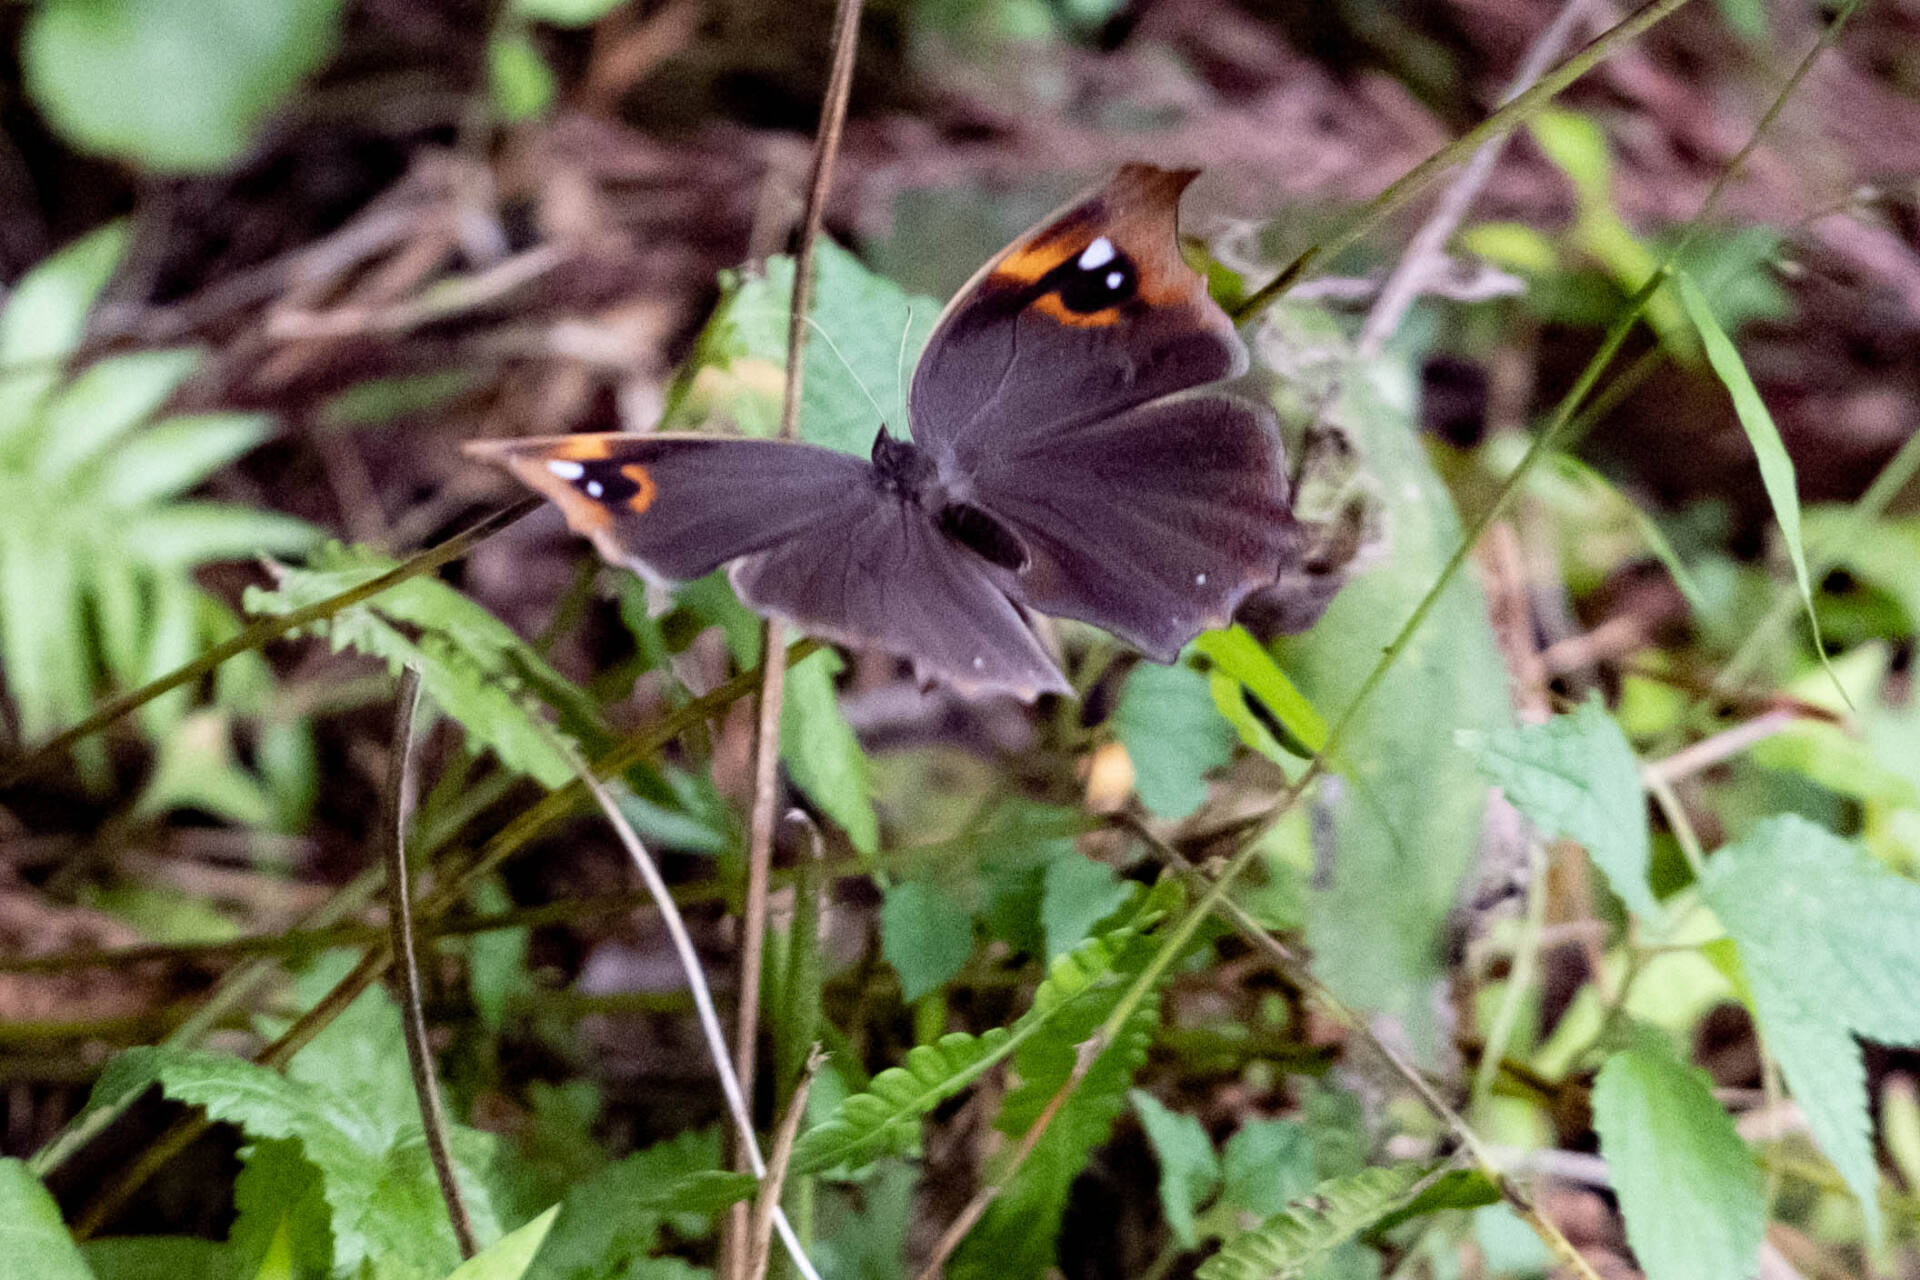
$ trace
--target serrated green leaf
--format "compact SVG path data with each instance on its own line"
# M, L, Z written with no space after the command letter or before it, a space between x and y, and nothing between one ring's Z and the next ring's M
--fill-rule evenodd
M1763 1039L1775 1057L1819 1144L1860 1200L1872 1234L1879 1234L1878 1171L1871 1145L1864 1070L1855 1034L1891 1044L1920 1044L1920 1002L1912 978L1920 969L1920 886L1887 871L1855 844L1795 815L1771 818L1709 860L1700 891L1735 942Z
M1310 1196L1259 1225L1232 1238L1196 1271L1196 1280L1290 1280L1413 1199L1439 1172L1439 1167L1422 1161L1374 1168L1319 1183Z
M1545 723L1462 737L1462 743L1476 758L1482 772L1502 790L1508 800L1546 836L1570 838L1584 846L1623 903L1644 919L1657 919L1661 909L1646 880L1651 851L1637 761L1625 736L1595 694L1569 714L1555 717Z
M1724 331L1700 289L1685 272L1676 272L1674 278L1686 313L1704 345L1709 364L1729 394L1738 419L1754 452L1764 487L1778 523L1808 619L1816 653L1826 662L1826 653L1813 600L1801 525L1801 514L1794 467L1775 424L1733 342Z
M1193 1117L1171 1111L1150 1094L1136 1088L1129 1093L1160 1167L1158 1191L1163 1213L1174 1238L1186 1249L1196 1248L1200 1240L1195 1220L1198 1210L1221 1184L1221 1165L1203 1126Z
M828 1118L801 1135L790 1167L796 1176L841 1166L859 1167L885 1154L905 1153L917 1142L920 1118L1025 1043L1048 1033L1071 1054L1075 1039L1106 1015L1127 968L1136 973L1146 954L1140 932L1159 920L1180 901L1177 884L1143 895L1126 921L1053 960L1029 1010L1010 1029L996 1028L976 1038L958 1032L912 1050L903 1066L880 1073L863 1092L846 1097ZM1071 1026L1055 1029L1063 1014L1075 1015Z
M554 1205L524 1225L504 1236L482 1252L465 1261L448 1276L446 1280L521 1280L550 1232L562 1206Z
M705 1205L683 1212L680 1206L660 1201L676 1195L684 1179L706 1171L716 1171L722 1157L718 1129L685 1132L613 1163L568 1189L547 1240L526 1272L529 1280L582 1280L620 1274L629 1261L643 1258L655 1248L663 1225L671 1222L682 1235L696 1237L707 1229Z
M1055 1262L1054 1245L1071 1187L1095 1148L1106 1141L1126 1104L1127 1092L1144 1060L1161 1016L1158 986L1133 1011L1046 1126L1027 1159L965 1242L949 1274L956 1280L1036 1275ZM1080 1048L1113 1013L1132 978L1141 973L1157 947L1153 936L1142 932L1180 900L1177 882L1168 881L1143 897L1127 921L1053 960L1029 1010L1014 1027L1017 1048L1013 1065L1020 1083L1006 1094L994 1124L1004 1134L1020 1140L1047 1113L1076 1069Z
M427 1279L451 1269L458 1255L417 1123L388 1144L381 1126L351 1099L328 1091L321 1084L294 1081L235 1057L162 1048L138 1048L125 1052L108 1066L89 1106L97 1107L156 1083L173 1100L203 1108L211 1118L235 1124L252 1138L295 1141L303 1159L318 1171L330 1218L334 1267L350 1273L367 1260L378 1259L390 1275ZM454 1127L454 1156L476 1227L489 1234L497 1230L484 1186L473 1176L467 1162L487 1149L489 1137Z
M1748 1280L1756 1271L1765 1222L1765 1203L1758 1162L1736 1132L1732 1118L1713 1097L1708 1075L1680 1061L1664 1039L1647 1033L1605 1062L1593 1087L1594 1123L1624 1217L1629 1242L1648 1280Z
M1185 666L1142 662L1129 674L1112 720L1114 734L1126 750L1135 772L1135 786L1142 803L1157 816L1176 820L1191 815L1205 802L1208 792L1205 774L1231 760L1235 733L1215 708L1207 677Z
M788 669L781 723L781 755L795 784L846 832L853 846L864 855L874 855L879 849L878 819L873 807L868 761L839 707L833 680L843 665L837 653L823 649Z
M392 671L413 663L421 668L423 691L433 703L463 727L474 750L492 749L503 763L552 788L572 780L572 767L548 735L529 720L532 713L524 704L532 672L547 689L570 686L541 656L483 608L443 582L418 577L339 613L312 628L329 637L335 649L349 648L385 660ZM251 614L282 614L376 577L393 566L390 560L366 551L329 546L316 554L309 569L280 566L276 591L249 590L244 601Z
M228 166L244 152L269 114L331 50L340 0L48 0L34 9L25 32L21 56L28 91L59 133L85 149L165 171L208 172Z
M812 334L807 342L800 422L802 440L866 457L883 419L896 436L908 436L904 388L941 308L931 299L908 295L832 242L821 242L816 251ZM734 276L669 404L664 426L685 430L719 418L746 435L772 435L777 431L785 366L793 259L778 255L767 262L765 273Z
M53 1197L19 1159L0 1159L0 1240L0 1280L93 1280L92 1274L66 1228Z
M900 976L903 999L911 1003L951 979L965 963L973 948L972 914L937 885L924 881L909 881L888 888L881 912L882 953Z

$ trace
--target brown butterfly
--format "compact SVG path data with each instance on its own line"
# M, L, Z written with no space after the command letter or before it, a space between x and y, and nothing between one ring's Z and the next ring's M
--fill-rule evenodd
M1245 371L1246 348L1177 246L1177 200L1196 173L1130 164L1003 250L962 288L940 317L914 373L909 398L911 441L880 427L868 459L801 443L689 434L592 434L468 444L553 500L607 558L658 579L691 580L727 563L736 592L751 608L838 643L879 649L910 659L921 679L941 679L965 691L1069 692L1067 683L1030 623L1028 610L1091 622L1165 663L1201 630L1225 625L1248 594L1271 584L1296 549L1282 443L1266 407L1203 386Z

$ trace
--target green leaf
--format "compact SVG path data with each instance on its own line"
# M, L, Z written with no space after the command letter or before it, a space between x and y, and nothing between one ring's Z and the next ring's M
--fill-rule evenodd
M1144 806L1160 817L1176 820L1191 815L1205 802L1208 792L1205 774L1231 759L1235 734L1215 708L1207 677L1183 665L1166 666L1143 662L1129 674L1113 717L1113 730L1133 763L1136 789Z
M131 235L128 223L118 220L75 240L29 271L11 291L0 314L0 367L58 361L76 351L84 335L88 313L123 258ZM0 422L0 439L6 435L6 425Z
M1611 1056L1600 1070L1593 1092L1594 1123L1623 1212L1629 1242L1648 1280L1747 1280L1756 1271L1765 1222L1763 1188L1757 1161L1736 1132L1732 1118L1712 1096L1709 1076L1679 1060L1665 1040L1651 1033L1639 1036L1632 1047Z
M1440 1168L1422 1161L1373 1168L1318 1184L1310 1196L1259 1225L1232 1238L1197 1270L1195 1280L1291 1280L1413 1199Z
M1135 1007L1040 1136L1027 1160L969 1236L949 1273L956 1280L974 1280L1039 1274L1055 1262L1054 1244L1071 1187L1095 1149L1109 1138L1160 1021L1159 986ZM1076 1068L1081 1047L1114 1012L1128 985L1142 972L1158 945L1147 929L1181 900L1177 882L1168 881L1143 896L1128 920L1053 961L1028 1013L1016 1024L1014 1068L1020 1083L1005 1096L994 1126L1011 1139L1021 1140L1051 1106Z
M973 950L972 914L937 886L925 881L908 881L887 889L881 913L882 954L900 975L903 999L910 1003L939 987L957 974Z
M1871 1144L1864 1069L1855 1034L1889 1044L1920 1045L1920 1002L1912 978L1920 969L1920 884L1892 875L1855 844L1791 814L1769 819L1709 860L1700 890L1736 944L1761 1033L1807 1118L1813 1136L1860 1200L1871 1232L1879 1234L1878 1171Z
M0 1280L93 1280L93 1275L63 1223L57 1205L50 1194L19 1159L0 1159L0 1234L6 1244L0 1250Z
M1440 1042L1433 995L1444 974L1443 936L1461 881L1479 846L1486 785L1453 740L1456 729L1501 729L1511 722L1505 670L1489 627L1485 601L1471 572L1455 576L1343 735L1337 776L1320 783L1313 803L1331 822L1331 848L1323 852L1332 880L1308 899L1307 932L1318 976L1349 1004L1399 1020L1415 1056L1431 1056ZM1311 632L1276 640L1273 656L1328 721L1339 722L1378 660L1434 583L1463 537L1458 515L1421 442L1413 407L1417 382L1405 355L1361 366L1351 364L1341 335L1328 317L1303 307L1276 307L1256 340L1263 358L1299 364L1299 351L1331 353L1290 379L1284 408L1327 419L1350 436L1363 456L1393 535L1393 553L1345 585Z
M796 1143L790 1163L791 1176L804 1176L840 1167L859 1168L883 1156L906 1153L918 1145L921 1117L974 1081L1011 1050L1010 1034L1005 1028L995 1028L979 1037L956 1032L910 1050L903 1066L887 1069L874 1077L866 1090L843 1098L828 1118L804 1132Z
M1685 310L1702 340L1710 365L1729 393L1738 419L1754 451L1764 487L1780 527L1812 633L1816 652L1826 663L1826 654L1814 605L1801 528L1801 514L1794 468L1777 428L1734 344L1720 325L1701 290L1685 272L1676 272L1674 277Z
M237 1125L252 1138L293 1140L306 1161L318 1170L330 1216L335 1268L350 1272L374 1258L400 1276L430 1278L450 1270L458 1255L417 1126L388 1145L381 1128L349 1099L232 1057L168 1049L136 1048L115 1059L101 1079L90 1106L99 1106L155 1083L175 1101L204 1108L210 1117ZM490 1206L483 1187L469 1173L462 1181L480 1229L494 1230ZM464 1168L480 1136L456 1129L456 1162Z
M1132 887L1105 864L1070 850L1049 862L1042 873L1041 919L1045 937L1045 952L1047 959L1070 950L1080 944L1098 924L1107 919L1127 901Z
M395 673L406 664L419 665L426 697L465 729L472 750L492 749L505 766L527 774L551 789L572 779L572 767L547 734L535 726L522 699L530 697L529 685L566 690L576 705L587 700L511 630L477 604L438 579L416 578L339 613L312 628L329 637L335 650L350 648L384 660ZM392 567L393 562L370 551L329 546L316 554L309 569L276 566L280 584L275 592L248 589L244 604L254 614L283 614L374 578Z
M799 435L808 442L865 457L870 452L879 424L886 420L896 436L906 436L905 386L941 308L931 299L909 295L830 241L818 245L812 330L806 348ZM793 269L792 258L778 255L768 261L764 275L748 273L728 279L721 302L671 398L663 427L688 429L721 419L743 434L769 436L777 431L782 394Z
M526 1273L530 1280L597 1280L601 1276L620 1275L629 1261L643 1258L656 1248L662 1227L670 1223L683 1235L695 1238L707 1232L706 1212L681 1212L673 1201L689 1176L715 1170L723 1157L717 1128L682 1133L609 1165L567 1190L548 1238Z
M79 1246L93 1280L230 1280L234 1273L231 1251L224 1245L213 1241L179 1236L132 1236L90 1240ZM0 1263L0 1275L4 1275L4 1265Z
M44 0L29 17L21 56L28 91L57 131L83 148L164 171L209 172L231 165L250 145L268 115L331 52L340 0Z
M504 123L514 124L538 118L549 109L557 92L553 72L525 31L505 30L492 35L487 44L488 71L494 108Z
M547 1238L561 1209L560 1205L554 1205L526 1224L504 1236L482 1252L464 1262L448 1276L446 1280L520 1280L527 1272L535 1256Z
M193 350L156 350L134 352L97 361L52 396L45 408L42 430L45 444L35 462L35 471L49 483L62 483L77 466L89 460L157 412L201 363L201 353Z
M1294 1120L1253 1118L1245 1121L1227 1141L1223 1151L1223 1201L1237 1209L1263 1217L1278 1213L1290 1202L1309 1194L1316 1178L1312 1139L1307 1129Z
M100 483L101 496L115 507L128 508L176 495L201 483L209 474L251 450L271 433L274 419L264 414L214 413L169 418L153 425L116 450L106 459Z
M1544 835L1575 840L1583 845L1625 904L1644 919L1657 919L1661 909L1647 882L1650 844L1638 766L1631 745L1595 694L1568 715L1557 716L1543 724L1499 730L1483 735L1462 735L1462 745L1475 755L1481 770Z
M1310 755L1325 748L1327 729L1324 719L1275 662L1271 654L1241 626L1236 627L1204 633L1193 642L1196 650L1211 660L1216 668L1236 681L1261 702L1294 741L1287 745L1302 748Z
M121 520L130 554L145 566L177 572L211 562L250 559L263 555L283 555L310 552L322 544L325 532L308 522L283 513L208 502L178 502L129 514Z
M844 830L857 851L870 856L879 851L878 820L872 804L868 762L854 734L840 710L833 680L843 663L832 650L821 650L788 669L782 711L781 755L794 782L821 810Z
M1135 1089L1129 1094L1160 1166L1159 1197L1168 1227L1181 1246L1191 1250L1201 1242L1194 1218L1198 1210L1221 1184L1221 1164L1203 1127L1194 1117L1170 1111L1145 1091Z

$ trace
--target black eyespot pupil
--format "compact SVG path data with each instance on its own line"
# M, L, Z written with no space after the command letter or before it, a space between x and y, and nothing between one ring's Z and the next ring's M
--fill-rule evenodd
M574 487L593 500L616 504L624 503L638 492L639 486L615 465L603 462L584 465L580 475L573 480Z
M1103 257L1090 251L1067 265L1057 292L1062 304L1069 310L1079 314L1090 314L1121 305L1133 298L1138 288L1137 272L1129 258L1114 251Z

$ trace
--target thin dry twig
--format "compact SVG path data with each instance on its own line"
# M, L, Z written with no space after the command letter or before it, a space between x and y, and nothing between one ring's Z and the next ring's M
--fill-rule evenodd
M435 1071L424 1018L422 987L412 921L411 888L404 847L413 754L413 725L420 687L420 671L410 664L401 672L379 831L387 883L390 944L396 957L406 1046L426 1144L462 1259L472 1257L479 1251L471 1218L458 1184L447 1135L448 1122Z
M764 1280L770 1263L774 1211L780 1204L793 1149L805 1112L811 1086L826 1057L817 1043L811 1048L800 1077L787 1104L786 1112L776 1132L774 1144L769 1156L768 1169L753 1209L749 1274L749 1280Z
M785 664L770 661L764 665L757 709L746 882L741 925L735 1043L736 1067L743 1090L752 1090L756 1068L761 972L778 789L777 778ZM795 257L788 329L787 361L779 435L784 441L797 438L804 377L804 358L814 278L812 257L823 226L826 199L845 123L863 0L837 0L832 39L832 65L815 141ZM746 1207L737 1205L729 1215L722 1251L724 1275L744 1280L748 1272ZM762 628L762 654L782 652L787 638L782 620L769 616Z

